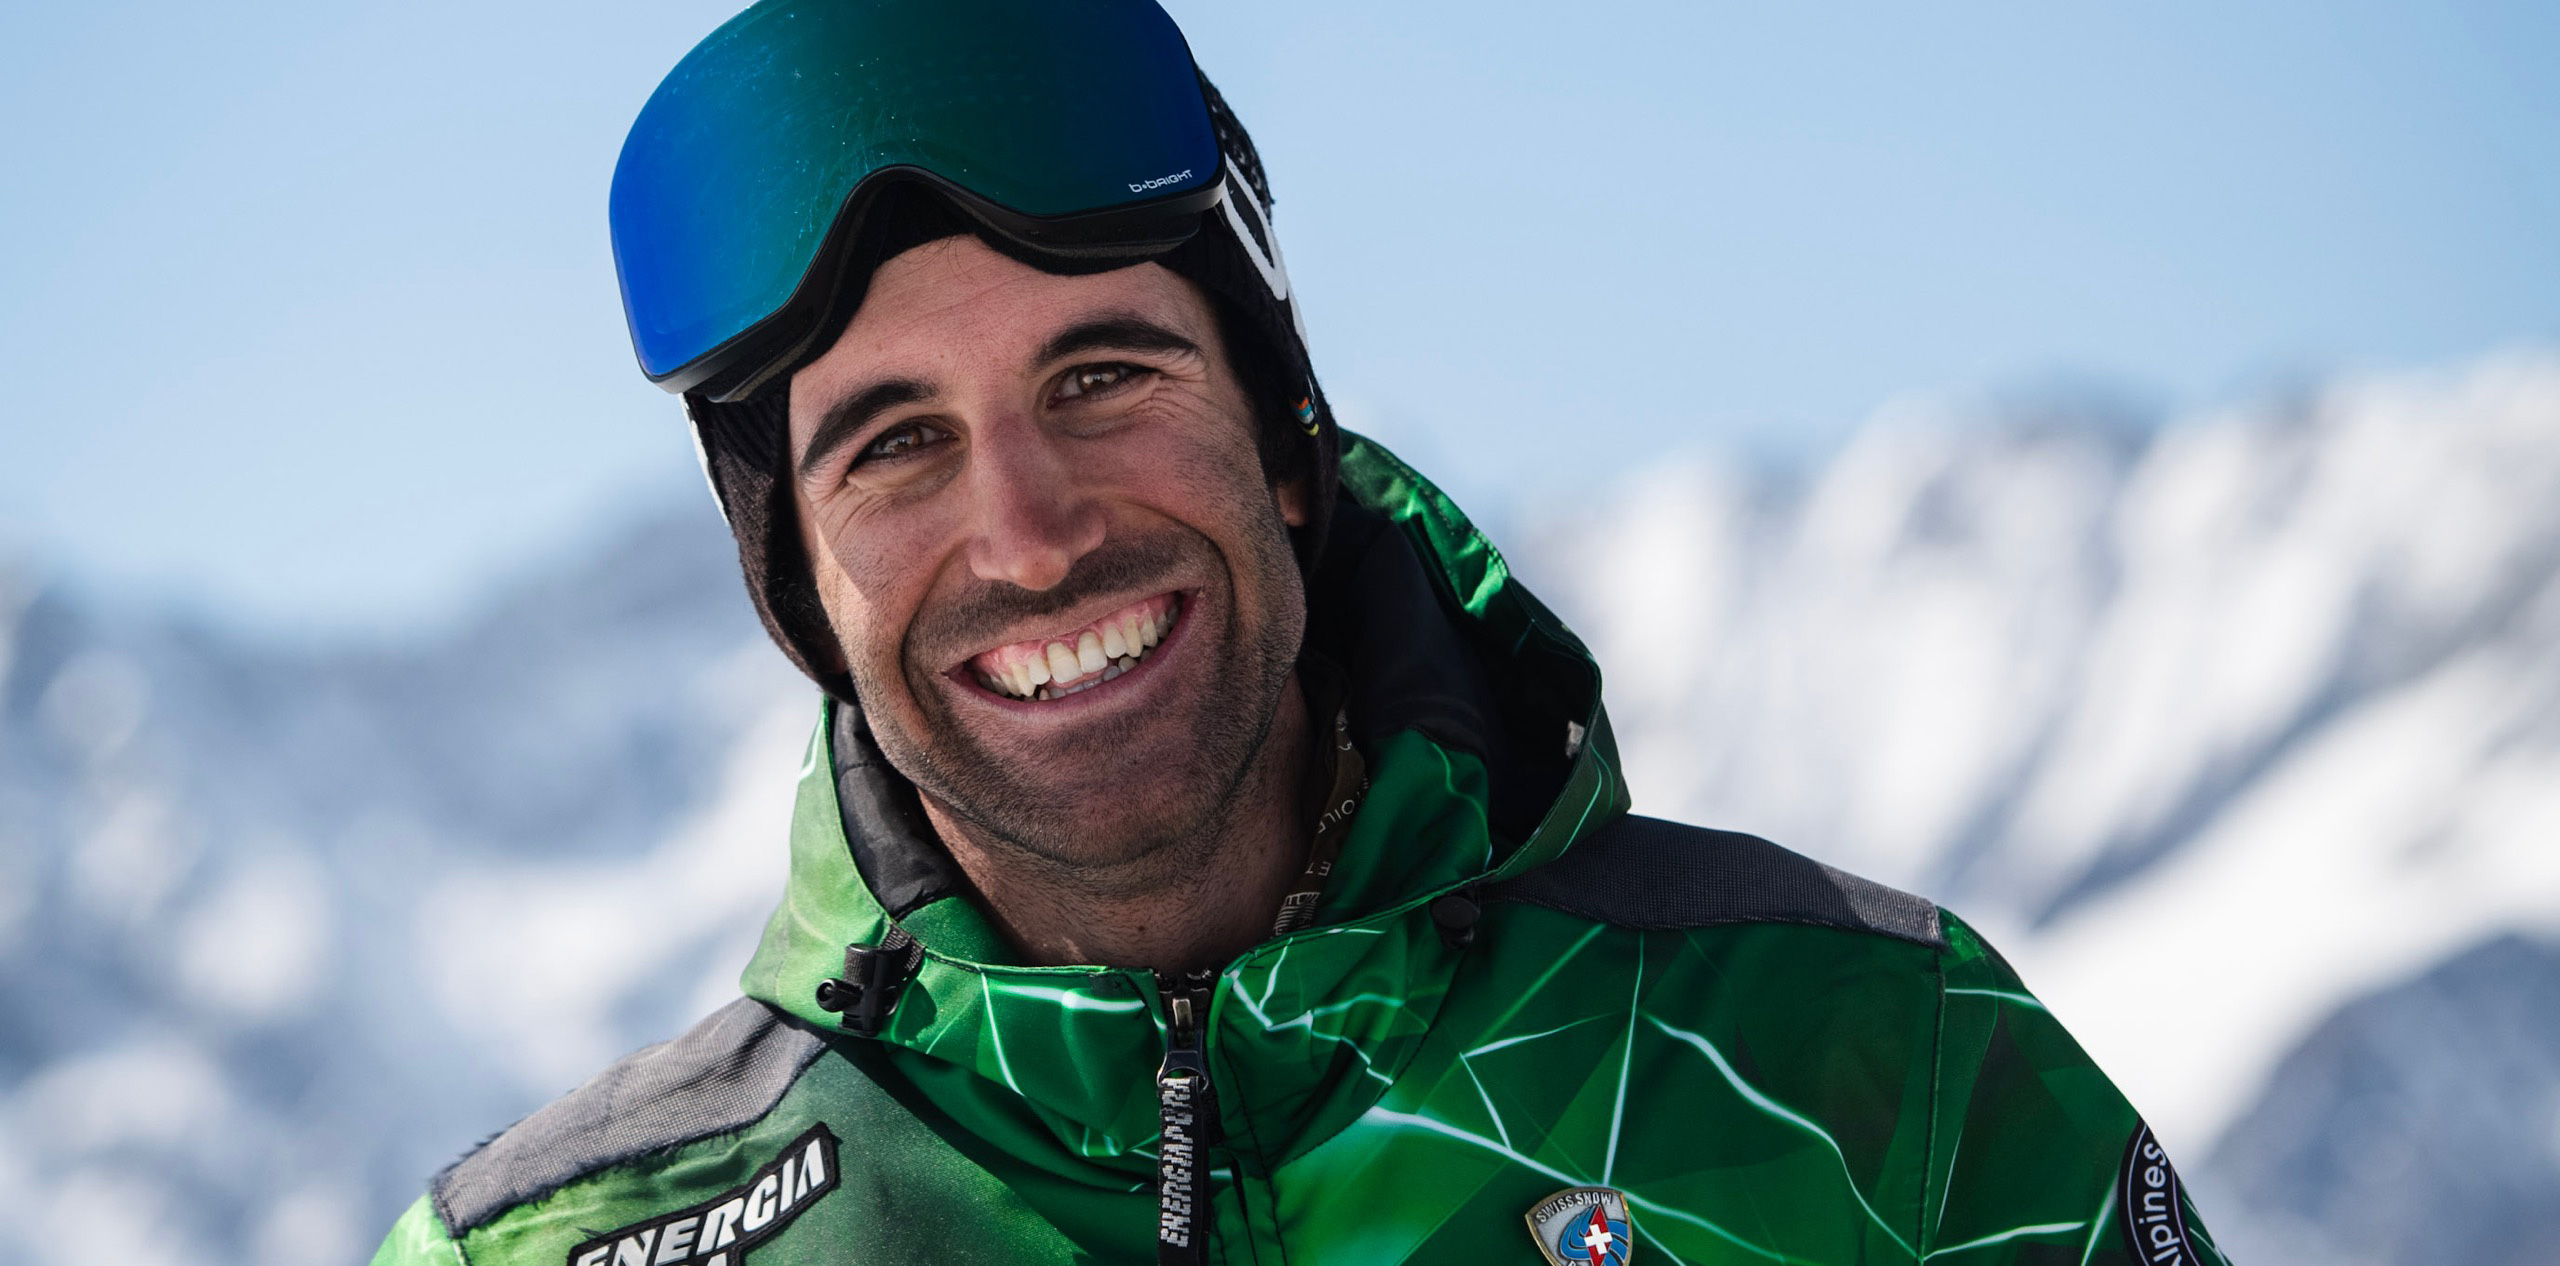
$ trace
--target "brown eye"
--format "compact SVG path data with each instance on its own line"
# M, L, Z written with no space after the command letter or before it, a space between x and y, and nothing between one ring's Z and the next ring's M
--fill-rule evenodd
M921 424L908 424L893 428L877 437L861 451L860 462L891 460L912 455L934 442L935 434Z
M1142 371L1139 367L1125 364L1105 364L1075 368L1066 374L1057 391L1057 398L1068 399L1105 393L1132 380Z

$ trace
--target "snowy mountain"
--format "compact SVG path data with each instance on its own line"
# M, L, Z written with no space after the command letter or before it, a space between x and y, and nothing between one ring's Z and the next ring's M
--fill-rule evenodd
M2560 599L2560 358L2516 355L2441 374L2342 380L2282 404L2148 428L2090 409L1888 411L1827 467L1793 480L1700 458L1495 523L1516 567L1598 651L1640 809L1760 834L1950 903L1987 929L2182 1155L2218 1237L2250 1263L2544 1262L2560 1256ZM628 1048L670 1033L728 993L781 877L788 794L813 715L811 693L762 641L709 507L688 505L514 585L470 624L403 646L276 646L0 569L0 1260L290 1263L356 1260L435 1167Z
M733 980L782 872L779 837L810 702L798 678L765 648L708 505L637 527L607 554L525 581L472 624L412 649L267 648L167 617L20 581L0 608L0 1053L0 1261L317 1262L360 1260L428 1173L624 1050L680 1028Z

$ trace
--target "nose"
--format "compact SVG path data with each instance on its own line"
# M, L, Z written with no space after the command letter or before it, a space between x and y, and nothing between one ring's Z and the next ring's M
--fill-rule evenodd
M1030 590L1046 590L1062 582L1076 561L1102 543L1106 527L1102 507L1083 489L1068 454L1032 418L1018 417L982 426L975 437L966 470L973 521L967 560L977 578L1010 583Z

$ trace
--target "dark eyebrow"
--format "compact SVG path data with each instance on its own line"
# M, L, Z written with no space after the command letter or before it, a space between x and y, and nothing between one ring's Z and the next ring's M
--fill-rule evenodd
M914 379L890 379L875 384L830 406L819 421L808 446L796 465L804 474L850 440L869 422L885 411L902 405L932 400L936 394L930 385Z
M1032 369L1085 352L1102 349L1145 352L1199 354L1199 345L1182 335L1135 314L1115 313L1080 322L1051 337L1033 356ZM872 385L828 407L814 431L810 443L796 464L804 474L845 444L881 413L906 404L931 401L936 393L931 385L915 379L889 379Z
M1146 352L1199 354L1200 348L1192 340L1135 314L1116 313L1084 321L1063 330L1047 341L1030 360L1032 370L1077 354L1102 349Z

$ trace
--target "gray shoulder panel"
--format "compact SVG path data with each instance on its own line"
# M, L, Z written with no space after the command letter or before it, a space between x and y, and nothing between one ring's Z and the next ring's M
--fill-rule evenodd
M708 1016L683 1036L628 1055L564 1097L540 1109L439 1174L431 1185L432 1200L449 1233L457 1238L517 1205L542 1197L586 1175L651 1153L751 1125L771 1111L825 1046L825 1039L752 999L740 998Z
M1779 922L1828 926L1875 933L1941 948L1944 944L1936 904L1830 867L1756 837L1628 814L1579 841L1558 860L1486 890L1486 897L1542 906L1620 926L1643 929L1675 929L1748 922Z

